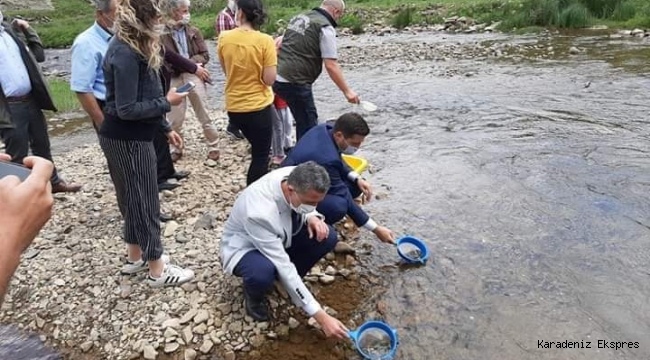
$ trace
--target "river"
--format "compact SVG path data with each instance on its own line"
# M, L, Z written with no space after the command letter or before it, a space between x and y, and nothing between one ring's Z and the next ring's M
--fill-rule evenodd
M402 234L410 234L425 239L433 255L427 266L416 268L395 268L396 252L371 238L363 239L376 248L364 261L367 271L382 279L354 309L357 318L380 317L398 329L401 344L396 359L650 359L650 171L649 112L650 76L650 41L598 32L574 34L550 34L519 36L497 34L455 35L432 33L344 38L341 44L347 79L363 98L379 105L379 111L367 115L372 131L360 154L372 162L371 180L382 198L367 205L375 218ZM263 359L335 359L347 357L312 341L301 345L277 344L261 350ZM353 109L325 76L314 87L321 118L329 118ZM81 130L53 139L53 148L59 152L90 137L91 127L81 124ZM540 349L539 341L591 341L591 349ZM599 348L599 341L638 343L638 347L619 349ZM288 357L278 353L278 347L301 347L301 352ZM218 85L212 89L215 108L221 106ZM212 65L216 85L223 82L219 71ZM378 301L385 305L383 316L374 311ZM580 52L570 55L569 47L577 47ZM340 303L348 301L339 293Z

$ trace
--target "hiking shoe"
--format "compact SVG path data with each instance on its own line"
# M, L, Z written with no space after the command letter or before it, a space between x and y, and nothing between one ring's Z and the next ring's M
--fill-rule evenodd
M178 286L193 280L195 275L194 271L188 269L184 269L178 266L166 264L162 274L159 278L154 278L149 274L146 281L152 287L156 288L174 286Z
M251 317L256 321L260 322L264 322L269 321L270 317L269 314L268 305L265 297L257 298L250 295L244 287L245 307L247 314Z
M127 262L123 266L121 270L121 274L126 275L133 275L145 271L149 269L147 261L141 260L134 262L130 262L127 258ZM161 255L161 259L165 264L169 264L170 260L169 256L165 254Z

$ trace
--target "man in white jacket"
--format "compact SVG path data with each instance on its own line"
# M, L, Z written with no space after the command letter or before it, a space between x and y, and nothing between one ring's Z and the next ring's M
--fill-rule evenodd
M326 313L301 280L317 262L334 248L338 240L336 231L324 222L322 216L315 210L317 205L325 196L330 186L330 181L326 170L314 162L308 162L295 167L287 167L271 172L252 184L242 192L236 201L225 226L220 246L222 264L226 272L244 278L245 306L248 314L258 321L265 321L269 319L266 295L277 278L281 281L294 303L318 321L326 335L342 339L347 338L347 330L341 322Z

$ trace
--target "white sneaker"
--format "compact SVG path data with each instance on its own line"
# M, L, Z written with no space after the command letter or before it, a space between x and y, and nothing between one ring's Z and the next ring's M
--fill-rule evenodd
M181 285L190 281L194 279L194 271L188 269L184 269L176 265L172 265L166 264L162 274L159 278L154 278L149 274L146 281L150 284L149 285L155 288L171 286L176 286Z
M121 270L121 274L126 275L133 275L145 271L149 269L147 261L141 260L132 263L127 261L123 266ZM170 257L164 253L161 257L161 260L166 264L170 264Z

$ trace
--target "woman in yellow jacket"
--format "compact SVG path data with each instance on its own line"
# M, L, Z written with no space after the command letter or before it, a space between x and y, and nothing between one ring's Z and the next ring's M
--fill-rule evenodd
M238 0L235 17L238 27L232 30L223 32L219 37L217 52L226 78L225 96L226 100L226 109L231 122L239 128L252 146L252 158L247 177L247 184L249 185L267 173L272 137L272 105L274 98L271 86L275 81L277 73L277 55L274 41L272 37L259 31L260 26L266 21L267 16L260 0Z

